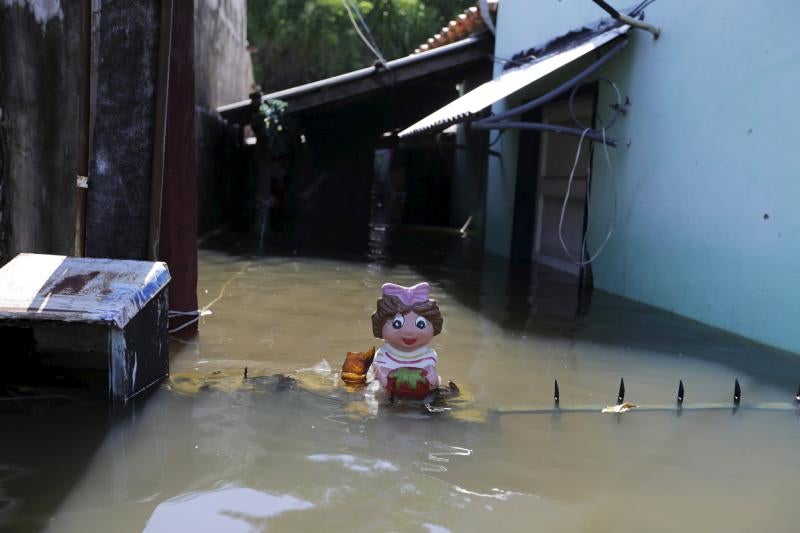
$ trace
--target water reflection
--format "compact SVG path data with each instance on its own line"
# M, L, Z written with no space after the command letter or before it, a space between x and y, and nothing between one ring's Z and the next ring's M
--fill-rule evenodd
M300 511L314 507L312 503L287 495L275 495L244 487L228 486L224 485L218 489L184 494L161 503L155 510L144 528L145 533L173 532L177 531L243 533L265 529L269 523L268 519L290 511Z

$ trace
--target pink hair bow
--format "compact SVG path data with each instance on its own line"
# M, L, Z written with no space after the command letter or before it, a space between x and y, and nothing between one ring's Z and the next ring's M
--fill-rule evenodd
M425 282L409 287L405 287L391 283L382 284L382 294L385 296L397 296L403 304L410 306L414 304L427 301L429 297L429 284Z

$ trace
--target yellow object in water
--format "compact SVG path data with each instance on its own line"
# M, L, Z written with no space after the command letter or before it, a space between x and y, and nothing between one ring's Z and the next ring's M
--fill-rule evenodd
M605 407L600 411L603 413L623 413L631 410L637 407L636 405L628 402L623 403L615 405L609 405Z
M247 379L239 368L227 368L214 370L210 372L196 369L180 372L173 372L163 387L179 394L192 395L207 391L234 393L240 391L263 391L289 389L306 392L342 402L345 413L354 419L362 419L375 416L379 405L380 409L411 408L422 410L423 406L422 402L400 402L393 406L381 402L377 402L373 395L366 395L364 387L354 387L340 381L339 373L333 373L325 360L313 367L298 370L285 374L276 374L270 371L263 374L257 369L250 372ZM474 398L469 392L462 389L457 396L446 399L444 411L447 417L465 422L485 422L486 412L474 408Z

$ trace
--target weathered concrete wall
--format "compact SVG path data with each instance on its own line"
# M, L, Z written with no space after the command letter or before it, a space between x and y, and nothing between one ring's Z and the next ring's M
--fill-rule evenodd
M253 81L252 66L247 50L246 27L247 0L195 0L195 51L196 99L197 105L205 109L214 109L219 106L246 99L252 88Z
M230 189L236 182L236 176L240 171L236 162L242 158L238 153L241 134L238 128L227 123L216 113L216 107L245 99L252 90L253 79L252 66L246 47L246 0L194 0L196 127L198 174L198 225L200 234L216 229L228 220L230 197L236 193Z
M74 223L75 173L77 165L80 22L80 2L76 0L0 0L0 263L20 252L73 253ZM201 214L212 203L219 188L212 183L229 158L217 153L219 140L231 140L231 134L219 119L206 119L216 106L245 98L251 89L252 69L246 47L246 0L194 0L197 115L197 139L201 192ZM107 147L105 161L120 164L121 159L110 153L126 144L120 140L128 128L144 128L152 119L140 120L115 111L107 116L117 122L104 124L94 131L94 154ZM114 171L115 179L108 182L108 200L120 204L116 210L125 220L130 209L140 209L134 218L145 228L149 201L138 203L125 199L113 181L126 174ZM121 93L134 101L146 87L109 87L110 95ZM89 199L90 215L105 204L94 190ZM133 67L135 62L125 61L118 65L109 65L110 73ZM97 255L117 255L107 248L96 247L89 251ZM111 170L94 166L92 175L111 175ZM103 222L94 226L94 243L98 232L112 227ZM103 0L101 11L111 15L113 5ZM149 161L140 165L142 177L151 170ZM141 249L144 234L139 231L134 248ZM158 1L151 1L149 11L157 16ZM131 5L124 2L118 6L123 14ZM150 38L158 34L156 17ZM95 112L102 109L103 101L97 100ZM150 157L150 149L140 151L143 156ZM149 193L142 190L140 195L144 200ZM98 210L95 222L103 218ZM102 93L104 80L98 79ZM103 16L94 20L103 24ZM139 106L129 106L132 113Z
M74 237L74 197L77 150L80 2L52 0L0 0L0 264L19 252L34 252L68 254L72 252Z

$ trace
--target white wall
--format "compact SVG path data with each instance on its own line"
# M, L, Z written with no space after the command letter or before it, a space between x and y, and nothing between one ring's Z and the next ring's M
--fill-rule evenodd
M646 9L647 20L662 27L662 37L654 41L649 34L636 31L630 45L601 72L614 80L631 100L630 112L608 134L631 144L610 150L614 180L606 167L602 151L596 151L590 229L590 249L602 242L611 221L614 189L619 201L613 238L593 266L596 287L630 298L649 303L771 345L800 353L800 329L796 315L800 306L800 110L796 101L800 83L800 1L785 0L757 3L746 0L699 2L688 0L658 0ZM500 8L497 55L510 54L604 15L589 1L504 1ZM604 87L598 108L604 110L612 100Z

